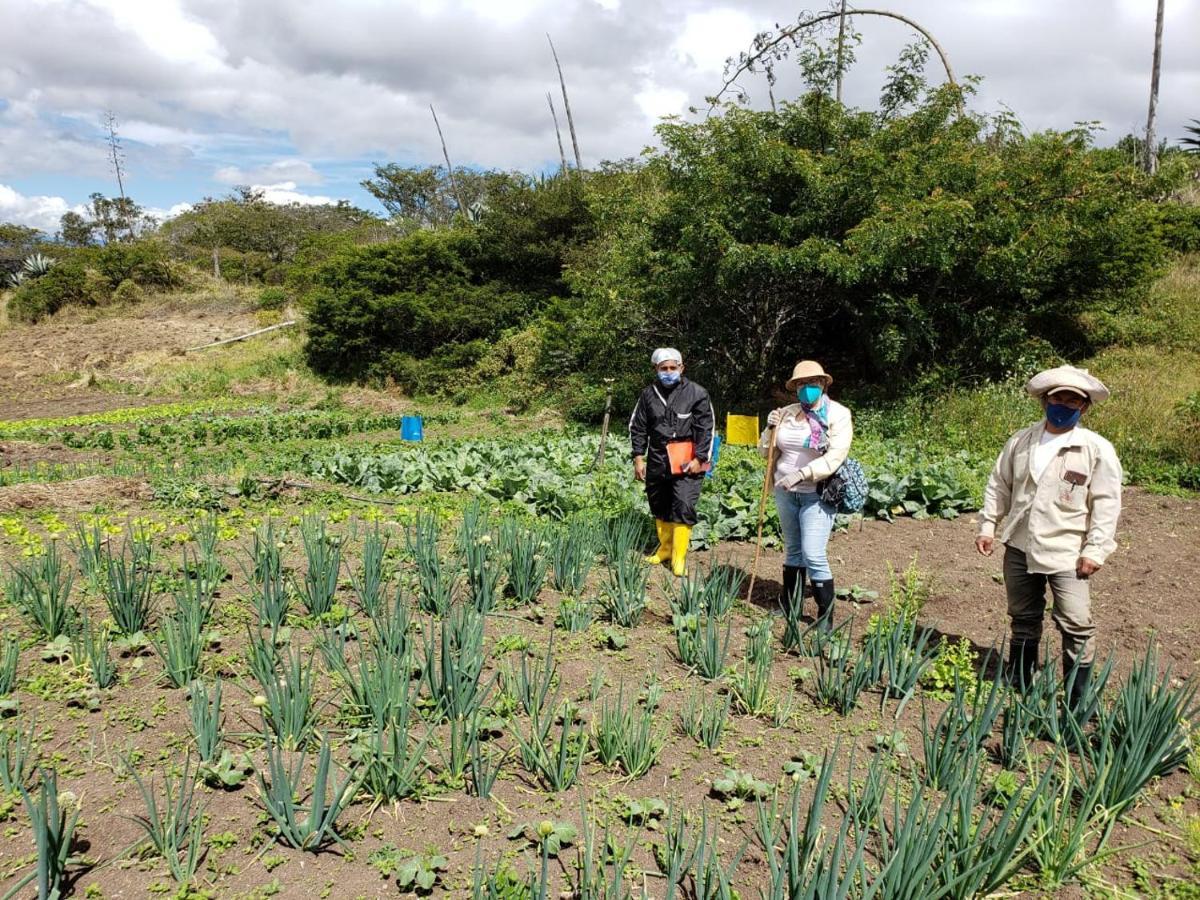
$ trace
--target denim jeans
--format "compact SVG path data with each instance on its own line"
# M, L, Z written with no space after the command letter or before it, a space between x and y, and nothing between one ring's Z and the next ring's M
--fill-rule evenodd
M834 522L835 508L821 501L819 492L792 492L776 487L774 494L785 545L785 564L789 566L805 567L810 581L827 581L833 578L827 559L827 546Z

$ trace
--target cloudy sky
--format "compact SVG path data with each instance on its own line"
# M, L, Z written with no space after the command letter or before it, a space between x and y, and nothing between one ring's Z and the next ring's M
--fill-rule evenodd
M359 184L377 161L416 164L441 162L428 105L435 104L455 164L540 170L556 165L557 148L545 94L558 86L545 34L552 34L563 62L585 164L635 155L653 139L653 126L663 115L684 114L720 86L724 60L746 48L755 32L796 18L804 7L778 0L113 0L0 0L0 221L18 221L53 231L61 214L95 191L116 194L103 143L102 112L115 112L126 155L128 192L159 214L242 183L264 187L272 199L320 202L342 198L378 210ZM890 0L886 7L919 21L942 42L958 75L984 78L973 106L980 111L1012 110L1030 131L1098 120L1108 141L1144 127L1156 0ZM1167 0L1159 133L1174 141L1189 120L1200 118L1200 0ZM863 17L857 65L847 79L846 100L873 107L885 68L912 35L898 22ZM767 104L765 80L750 78L743 83L755 105ZM775 94L782 98L799 89L798 80L784 76Z

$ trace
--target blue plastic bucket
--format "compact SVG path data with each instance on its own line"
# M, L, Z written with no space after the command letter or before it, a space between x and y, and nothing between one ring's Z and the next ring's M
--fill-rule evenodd
M401 439L405 441L413 441L418 442L423 440L423 420L421 416L417 415L406 415L401 417Z
M711 479L716 466L719 460L721 441L719 434L714 434L713 439L710 469L706 473L706 478Z

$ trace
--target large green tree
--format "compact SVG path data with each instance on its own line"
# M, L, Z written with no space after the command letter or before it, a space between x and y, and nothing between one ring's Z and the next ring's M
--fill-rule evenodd
M595 198L602 236L572 268L572 280L583 301L562 310L562 324L548 336L547 353L595 373L640 363L646 348L665 343L681 346L694 372L728 401L761 402L795 359L815 356L850 378L899 386L904 379L940 366L964 374L998 375L1039 354L1082 349L1081 314L1135 302L1167 251L1158 228L1163 214L1154 200L1179 173L1165 170L1155 179L1092 149L1088 130L1024 134L1008 119L989 121L961 113L957 88L944 88L912 101L910 110L885 116L848 110L818 91L766 113L731 106L697 124L669 122L658 129L662 145L635 182Z

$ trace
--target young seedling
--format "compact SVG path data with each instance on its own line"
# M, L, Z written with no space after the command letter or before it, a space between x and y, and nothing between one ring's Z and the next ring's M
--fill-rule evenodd
M688 696L679 712L679 722L681 730L702 746L712 750L719 746L728 718L732 698L727 693L709 699L701 691Z

